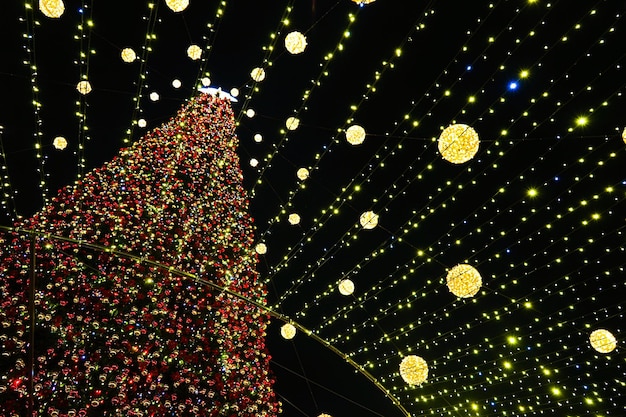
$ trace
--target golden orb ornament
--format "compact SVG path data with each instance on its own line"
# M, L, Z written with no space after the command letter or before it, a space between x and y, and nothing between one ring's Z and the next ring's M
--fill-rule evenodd
M353 282L349 279L344 279L342 280L341 280L338 286L338 289L341 295L347 296L353 294L355 287Z
M168 7L175 12L181 12L185 10L188 6L189 4L189 0L166 0L165 2Z
M288 34L285 38L285 46L288 52L292 54L298 54L303 53L307 45L306 37L301 33L297 31L293 31Z
M376 0L351 0L355 3L361 6L367 4L373 3Z
M178 79L174 79L171 84L173 88L178 89L182 86L182 81Z
M266 244L261 242L262 243L258 243L255 247L255 249L257 253L262 255L267 253L267 248Z
M295 338L296 333L296 329L293 325L289 323L285 323L281 328L281 336L284 338L288 340L293 339L294 336Z
M55 137L53 141L53 145L56 149L61 150L65 149L67 146L68 142L67 142L66 138L59 136L57 137Z
M454 124L444 129L438 140L438 149L444 159L455 164L462 164L472 159L478 151L479 145L479 137L476 131L470 126L463 124Z
M187 49L187 56L193 60L198 60L201 58L202 54L202 50L198 45L192 44Z
M142 118L137 121L137 125L141 128L145 128L147 125L147 121L144 119Z
M399 368L401 376L405 382L411 385L419 385L425 382L428 377L428 363L422 358L415 355L410 355L403 358Z
M321 413L321 414L317 416L319 417L333 417L329 414L325 413Z
M601 353L609 353L616 349L617 345L617 341L614 335L609 331L605 329L597 329L590 334L589 340L592 347L597 351Z
M85 80L83 80L78 83L76 88L79 93L83 95L87 95L88 94L92 91L92 87L89 81Z
M301 180L306 180L309 176L309 170L305 168L299 168L296 173L296 176Z
M622 138L625 143L626 143L626 127L625 127L622 133Z
M264 80L266 75L264 69L259 67L257 67L252 70L250 74L252 79L257 82L260 82Z
M289 117L286 121L286 123L285 124L288 130L294 130L298 128L300 122L298 118L294 117Z
M466 264L459 264L452 268L448 273L446 279L449 290L458 297L464 298L473 297L480 290L482 283L482 279L478 271L473 266Z
M355 146L363 143L366 136L366 133L364 128L358 125L352 125L347 129L345 133L346 135L346 139L350 144Z
M137 56L135 52L132 48L124 48L121 52L121 57L123 61L127 63L131 63L135 61L137 58Z
M39 0L39 8L42 13L46 16L52 18L59 18L63 15L65 8L64 4L62 0Z
M295 225L299 224L301 219L299 215L296 213L291 213L288 217L288 221L291 225Z
M362 213L359 220L361 225L364 229L372 229L376 227L378 223L379 217L379 216L372 211L368 211L363 213Z

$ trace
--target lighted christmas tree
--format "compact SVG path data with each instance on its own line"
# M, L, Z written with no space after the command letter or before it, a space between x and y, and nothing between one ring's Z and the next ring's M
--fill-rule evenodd
M172 120L148 134L101 168L93 171L75 186L64 189L41 212L15 227L51 234L35 236L35 334L32 396L30 382L30 312L31 236L27 233L3 233L0 248L0 349L0 416L27 415L31 399L38 416L271 416L279 413L264 339L269 316L253 304L228 293L232 291L260 304L265 304L265 292L257 277L252 224L238 159L232 109L228 100L203 93L186 104ZM230 290L223 292L202 283L202 280ZM198 276L199 280L175 273L174 269ZM101 250L85 243L105 246L111 250ZM131 253L134 257L123 256L117 251ZM53 234L70 240L54 239Z

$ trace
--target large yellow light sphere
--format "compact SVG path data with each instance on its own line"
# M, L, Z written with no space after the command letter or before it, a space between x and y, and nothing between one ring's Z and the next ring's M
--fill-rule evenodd
M188 47L187 52L188 57L192 59L193 60L198 60L201 58L202 54L202 49L197 45L193 44Z
M626 127L625 127L622 133L622 138L625 143L626 143Z
M187 8L189 4L189 0L166 0L165 2L168 7L175 12L181 12Z
M124 48L121 52L121 57L123 61L127 63L131 63L135 61L137 57L137 56L135 52L132 48Z
M265 78L265 71L263 68L257 67L252 70L250 74L253 80L257 82L262 82Z
M296 336L296 329L293 325L289 323L285 323L281 328L281 336L286 339L289 340Z
M56 149L61 150L65 149L66 148L68 143L67 142L66 138L59 136L60 137L55 137L53 141L53 145Z
M64 12L65 8L64 4L62 0L40 0L39 5L40 11L46 16L52 18L60 18Z
M308 169L304 168L299 168L296 173L296 176L301 180L305 180L309 177L309 173Z
M285 46L288 52L292 54L298 54L302 53L305 49L307 45L306 37L301 33L297 31L293 31L288 34L285 38Z
M372 211L368 211L363 213L362 213L359 220L361 225L364 229L372 229L376 227L378 223L379 216L373 212Z
M262 255L267 253L267 248L266 244L261 242L262 243L258 243L255 247L255 249L257 253Z
M454 124L443 130L438 140L438 148L440 153L445 160L457 164L461 164L470 160L474 157L478 150L479 146L479 137L476 131L470 126L463 124Z
M473 266L466 264L459 264L452 268L448 273L446 278L448 287L451 292L458 297L464 298L473 297L480 290L482 283L482 279L478 271Z
M353 282L349 279L344 279L342 280L341 280L338 286L338 291L339 289L340 294L347 296L353 294L355 287Z
M406 383L413 385L419 385L425 382L428 377L428 366L426 361L421 357L414 355L409 355L402 359L399 367L401 376Z
M369 4L374 2L376 0L351 0L354 2L360 5Z
M78 83L76 88L79 93L83 95L87 95L88 94L92 91L92 87L89 81L85 80L83 80Z
M590 334L589 340L592 347L597 351L601 353L609 353L613 351L617 346L617 341L613 334L609 331L605 329L597 329Z
M299 215L296 213L291 213L288 217L288 221L291 225L295 225L299 224L301 219Z
M354 125L349 127L346 131L346 140L352 145L359 145L363 143L366 136L366 133L364 128L358 125Z
M300 122L298 118L294 117L289 117L286 121L286 123L285 124L288 130L294 130L298 128Z

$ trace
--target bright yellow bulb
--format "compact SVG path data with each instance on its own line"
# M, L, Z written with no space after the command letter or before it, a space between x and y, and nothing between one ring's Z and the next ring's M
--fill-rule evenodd
M523 79L528 77L529 75L529 71L527 70L523 70L521 71L519 76Z
M588 119L586 117L582 116L576 119L576 124L580 126L583 126L587 124L588 123Z
M532 188L528 190L527 193L529 197L536 197L538 195L538 191L534 188Z

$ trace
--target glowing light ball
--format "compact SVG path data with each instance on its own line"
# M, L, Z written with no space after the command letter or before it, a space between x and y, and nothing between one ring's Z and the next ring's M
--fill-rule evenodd
M299 224L301 219L299 215L297 213L293 213L288 216L288 221L291 225L295 225Z
M309 177L309 173L308 169L304 168L299 168L296 173L296 176L301 180L305 180Z
M363 143L366 135L365 129L358 125L353 125L348 128L345 133L346 135L346 139L350 144L355 146Z
M263 138L261 134L258 133L254 135L254 141L258 143L262 142Z
M172 86L176 89L178 89L182 86L182 82L178 79L174 79L172 82Z
M480 290L482 283L482 279L478 271L473 266L466 264L459 264L452 268L448 273L446 278L448 287L451 292L458 297L464 298L473 297Z
M472 159L478 151L479 145L479 137L476 131L470 126L463 124L454 124L443 130L438 140L438 149L444 159L455 164L462 164Z
M46 16L52 18L60 18L64 12L65 8L64 4L62 0L39 0L39 8L42 13Z
M298 128L300 122L298 118L294 117L289 117L286 121L286 123L285 124L288 130L294 130Z
M428 363L422 358L415 355L411 355L404 357L399 366L400 374L405 382L411 385L419 385L425 382L428 376Z
M297 31L293 31L288 34L285 38L285 46L288 52L292 54L298 54L303 53L307 45L306 37L301 33Z
M198 60L201 58L202 54L202 50L199 46L194 44L194 45L189 46L187 49L187 56L193 60Z
M83 80L78 83L76 88L79 93L83 95L89 94L92 90L92 87L89 81L85 80Z
M609 353L613 351L617 346L617 341L613 334L609 331L605 329L597 329L590 334L589 340L592 347L597 351L601 353Z
M257 167L259 162L256 158L254 158L250 159L250 162L249 162L252 167Z
M367 212L362 213L359 220L361 225L364 229L372 229L376 227L378 223L379 217L378 215L371 211L367 211Z
M373 3L376 0L351 0L355 3L356 3L361 6L367 4Z
M250 108L246 110L246 116L250 118L253 118L255 115L255 111L252 109Z
M626 143L626 129L625 127L622 133L622 138L625 143Z
M240 96L239 95L239 89L237 88L233 88L230 90L230 94L234 97Z
M189 4L189 0L166 0L165 2L168 7L175 12L181 12L185 10L188 6Z
M257 82L260 82L264 80L266 75L264 69L259 67L257 67L252 70L250 74L252 79Z
M137 58L137 56L135 52L132 48L124 48L121 52L121 57L123 61L127 63L131 63L135 61Z
M55 137L53 141L53 145L56 149L61 150L65 149L66 148L68 143L67 142L66 138L59 136L60 137Z
M257 253L262 255L267 253L267 248L266 244L262 243L258 243L255 247L255 249Z
M141 128L145 128L147 126L147 122L146 120L142 118L137 121L138 126Z
M322 413L317 417L332 417L330 414Z
M293 339L294 336L295 338L296 333L296 329L293 325L289 323L285 323L281 328L281 336L284 338L288 340Z
M211 83L211 82L210 78L206 77L204 77L201 79L201 83L203 87L208 87Z
M351 280L347 279L342 279L338 285L338 289L341 295L347 296L353 294L355 288L354 284Z
M155 102L159 100L160 97L158 93L157 92L153 92L149 94L150 100L155 101Z

